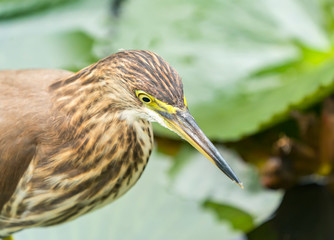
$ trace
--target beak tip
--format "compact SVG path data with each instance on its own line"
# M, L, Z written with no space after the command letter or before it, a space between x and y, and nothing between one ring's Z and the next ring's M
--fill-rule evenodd
M242 182L236 182L237 185L242 189L244 189L244 186Z
M243 184L234 173L235 172L231 172L233 173L232 177L228 175L229 178L234 182L242 189L244 189L244 185Z
M244 186L243 185L231 168L208 138L205 135L199 127L192 116L190 114L188 110L184 111L177 111L174 115L168 113L170 117L163 116L166 123L167 127L174 131L191 144L195 148L205 156L213 163L233 181L236 182L243 190Z
M226 164L223 169L222 167L221 169L228 177L229 178L234 182L242 189L244 189L244 185L243 184L236 175L233 170L229 167L225 161L223 162Z
M239 179L231 168L225 161L222 157L221 157L220 161L216 161L215 163L218 168L224 173L226 174L228 178L237 184L242 189L244 189L244 185L243 184Z

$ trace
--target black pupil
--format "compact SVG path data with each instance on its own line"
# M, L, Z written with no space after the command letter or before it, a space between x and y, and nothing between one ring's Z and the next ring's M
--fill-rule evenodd
M142 100L147 103L151 101L150 100L148 97L143 97Z

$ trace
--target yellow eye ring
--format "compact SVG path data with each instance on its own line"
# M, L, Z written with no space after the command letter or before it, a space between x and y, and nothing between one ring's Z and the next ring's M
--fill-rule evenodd
M141 94L138 96L141 102L142 101L144 103L149 103L153 101L147 96L143 94Z
M152 97L142 91L136 91L136 94L139 100L144 103L146 104L150 104L152 101L153 103L153 101Z

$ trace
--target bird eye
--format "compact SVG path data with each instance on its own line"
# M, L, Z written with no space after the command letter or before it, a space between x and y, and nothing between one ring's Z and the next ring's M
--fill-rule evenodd
M143 97L142 100L143 101L147 103L151 101L148 97Z
M143 94L141 94L137 97L143 102L146 103L150 103L152 101L151 98L150 98L147 96Z

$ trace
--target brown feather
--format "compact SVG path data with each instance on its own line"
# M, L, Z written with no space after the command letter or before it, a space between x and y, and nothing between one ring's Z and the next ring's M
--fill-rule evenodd
M47 88L50 83L58 79L69 75L72 73L61 70L30 70L12 71L9 70L5 71L0 71L0 141L0 212L5 203L8 201L15 190L20 179L26 170L35 153L38 142L38 136L43 129L48 117L50 104L48 98Z
M0 235L6 236L27 227L52 225L73 219L92 210L102 206L124 194L139 178L149 158L153 144L152 124L142 115L143 103L136 97L135 90L142 90L161 101L175 106L181 109L185 108L181 78L162 58L152 52L135 50L116 53L74 74L60 70L42 70L0 71L0 195Z

